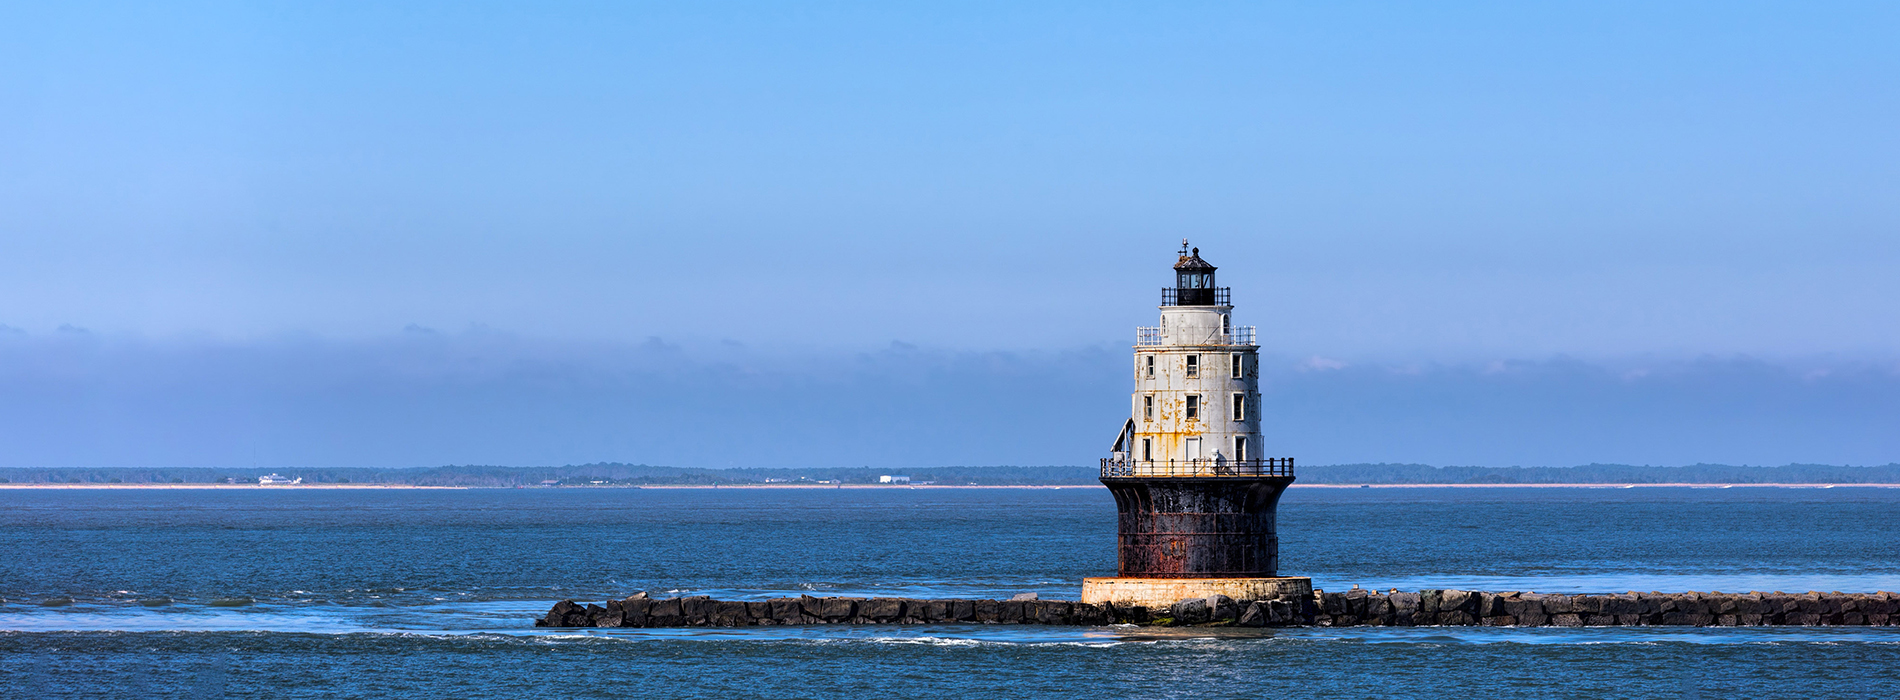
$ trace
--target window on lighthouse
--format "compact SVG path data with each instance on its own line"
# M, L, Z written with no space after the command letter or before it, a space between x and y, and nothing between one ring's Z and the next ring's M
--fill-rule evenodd
M1147 377L1152 378L1155 376L1155 358L1152 354L1145 356L1145 368Z
M1241 393L1234 393L1232 396L1232 402L1233 420L1238 421L1242 421L1246 419L1245 400L1245 394Z
M1185 417L1189 420L1197 420L1200 406L1200 395L1188 395L1186 398Z
M1152 443L1151 438L1143 438L1141 442L1142 444L1142 461L1152 461Z
M1231 355L1231 378L1242 378L1243 374L1244 360L1244 356L1238 352Z
M1144 421L1152 421L1154 409L1154 398L1151 394L1143 397L1143 417Z
M1197 377L1199 366L1199 354L1188 354L1185 360L1185 377Z

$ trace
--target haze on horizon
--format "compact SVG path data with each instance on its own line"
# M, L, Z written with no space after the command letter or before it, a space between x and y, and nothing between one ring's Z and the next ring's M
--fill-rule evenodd
M0 466L548 464L611 461L694 466L1085 464L1100 456L1125 411L1132 327L1149 324L1177 242L1191 238L1234 291L1238 322L1261 327L1272 450L1312 463L1384 461L1453 464L1900 462L1900 105L1900 9L1885 3L1559 3L1534 5L976 3L936 8L879 4L446 3L279 5L65 3L0 8L0 322Z

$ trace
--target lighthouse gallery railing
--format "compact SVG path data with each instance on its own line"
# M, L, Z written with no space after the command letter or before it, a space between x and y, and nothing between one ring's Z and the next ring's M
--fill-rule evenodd
M1175 338L1174 345L1250 346L1257 345L1256 326L1235 326L1224 332L1214 332L1202 342L1192 342L1185 338ZM1137 327L1137 337L1135 345L1139 347L1152 347L1164 345L1163 333L1160 327L1145 327Z
M1140 460L1105 458L1101 460L1101 477L1106 478L1195 477L1294 477L1294 458L1273 458L1235 461L1231 460Z

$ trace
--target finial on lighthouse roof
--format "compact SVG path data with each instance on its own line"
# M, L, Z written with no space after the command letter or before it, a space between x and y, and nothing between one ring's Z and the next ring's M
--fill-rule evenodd
M1175 267L1176 270L1206 270L1210 271L1216 269L1213 265L1209 264L1198 255L1198 247L1189 249L1184 238L1182 251Z

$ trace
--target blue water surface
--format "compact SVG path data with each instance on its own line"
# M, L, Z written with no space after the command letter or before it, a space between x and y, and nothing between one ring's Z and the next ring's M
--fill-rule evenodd
M1073 599L1084 576L1113 574L1114 504L1104 489L891 489L128 490L0 490L0 697L798 697L915 694L955 697L1440 697L1460 694L1493 697L1900 697L1900 629L1505 629L1471 628L1247 630L966 626L557 631L533 629L531 620L557 599L601 600L641 590L747 599L797 594L988 598L1031 591ZM1293 488L1280 513L1283 573L1312 576L1322 589L1447 587L1558 592L1900 590L1900 488Z

